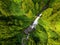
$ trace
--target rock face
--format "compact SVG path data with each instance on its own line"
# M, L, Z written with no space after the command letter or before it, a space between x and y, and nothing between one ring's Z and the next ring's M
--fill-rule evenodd
M51 45L60 45L59 41L60 43L60 0L7 0L3 1L5 0L0 0L0 45L21 45L21 39L26 36L23 32L31 23L32 25L33 20L36 18L37 14L42 13L42 17L41 18L38 23L38 24L35 29L35 30L31 32L30 37L28 42L27 40L27 44L26 41L24 41L26 44L27 45L31 45L32 42L32 45L48 45L46 44ZM45 8L42 7L46 6L45 7ZM46 5L47 4L49 5ZM44 10L45 9L47 10ZM41 11L42 9L42 12Z

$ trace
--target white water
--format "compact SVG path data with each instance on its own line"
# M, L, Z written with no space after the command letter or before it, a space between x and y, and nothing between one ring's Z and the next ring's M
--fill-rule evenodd
M32 30L35 26L36 28L36 26L38 23L38 21L42 14L40 14L35 20L31 26Z

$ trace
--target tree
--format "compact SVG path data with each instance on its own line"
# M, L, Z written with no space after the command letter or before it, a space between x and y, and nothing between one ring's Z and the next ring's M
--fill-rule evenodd
M30 37L28 42L27 41L24 41L26 43L26 45L28 44L28 45L60 45L59 41L60 42L60 28L59 27L60 27L60 14L59 13L60 13L60 6L59 5L60 5L60 0L6 0L4 1L4 0L0 0L0 45L21 45L21 39L26 36L23 32L25 28L26 29L33 21L36 18L37 14L42 13L42 16L41 19L39 20L39 23L36 28L35 31L32 31L30 35ZM44 6L45 6L45 8L43 9ZM43 9L44 11L41 10ZM46 10L44 10L46 8ZM49 3L49 4L48 3ZM48 4L48 5L47 4ZM46 7L47 7L47 8ZM41 11L42 11L42 12ZM51 42L52 41L52 42Z

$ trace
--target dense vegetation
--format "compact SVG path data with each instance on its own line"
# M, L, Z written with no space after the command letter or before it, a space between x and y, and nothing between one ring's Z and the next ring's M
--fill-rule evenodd
M39 24L37 26L34 31L31 32L29 40L27 44L25 45L60 45L60 0L0 0L0 45L21 45L21 40L25 35L23 32L33 21L36 17L38 13L42 13L42 16L40 20L39 19ZM42 10L45 5L45 9L46 8L44 11ZM26 40L25 42L27 42Z

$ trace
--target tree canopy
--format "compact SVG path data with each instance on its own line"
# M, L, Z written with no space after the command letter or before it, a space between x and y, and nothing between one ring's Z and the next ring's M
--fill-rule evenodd
M26 40L25 43L27 42L27 44L25 45L60 45L60 0L0 0L0 45L21 45L21 39L26 36L25 35L23 32L34 20L39 13L42 13L42 17L39 19L39 23L36 27L34 31L32 31L30 35L28 43ZM43 9L46 8L45 10Z

